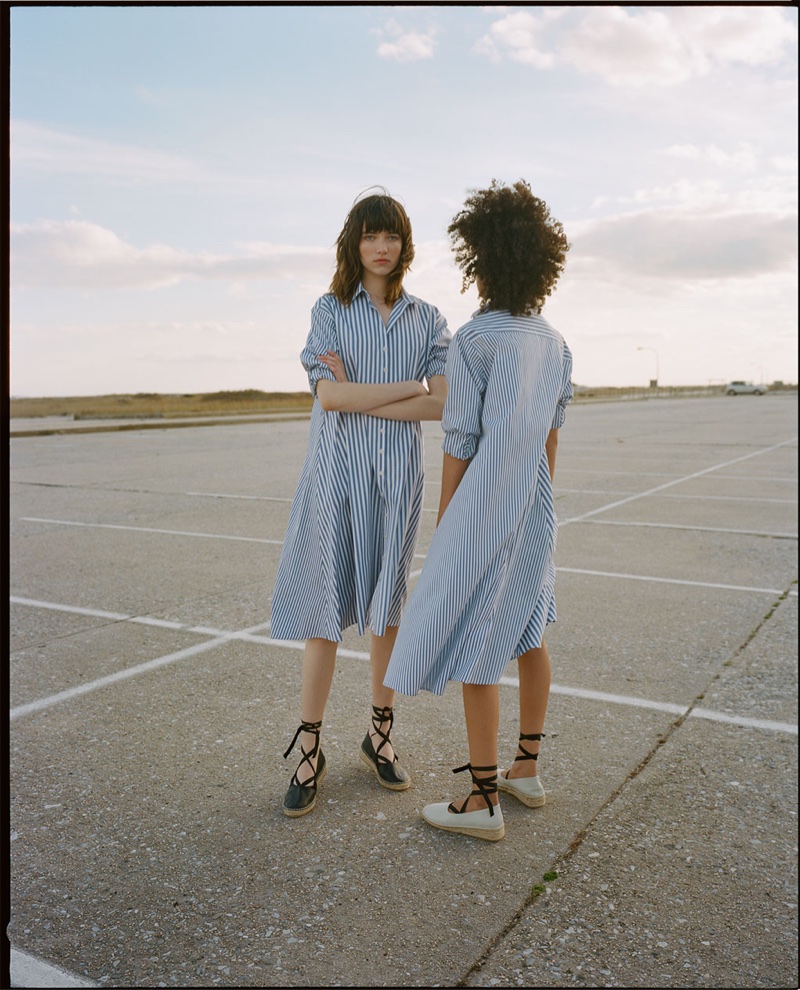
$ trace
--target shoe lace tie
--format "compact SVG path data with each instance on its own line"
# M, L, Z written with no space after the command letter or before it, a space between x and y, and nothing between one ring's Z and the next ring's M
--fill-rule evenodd
M299 786L308 786L314 783L316 779L316 771L311 761L316 757L319 751L319 740L322 721L313 723L309 722L301 722L288 748L283 755L285 760L292 751L301 733L306 732L315 735L315 741L311 751L306 751L301 744L301 760L290 782ZM307 761L309 769L313 773L307 784L300 784L298 773L303 765Z
M523 746L522 741L539 741L545 737L545 733L540 733L526 734L520 733L519 738L518 747L522 752L523 756L515 756L515 762L520 762L528 760L538 761L539 752L532 754Z
M396 753L392 760L382 754L382 749L390 743L390 734L392 729L394 716L393 708L388 706L383 708L372 705L372 723L374 732L380 737L380 741L377 747L374 747L376 762L382 764L391 764L398 761ZM381 730L381 725L388 720L389 726L385 732Z
M473 790L460 808L451 803L447 810L459 814L463 813L469 800L472 796L482 796L490 812L490 817L494 817L494 806L489 799L490 795L498 793L497 774L497 766L481 767L474 767L469 763L458 768L453 769L452 773L458 773L469 770L472 778ZM478 772L487 774L483 777L476 777Z

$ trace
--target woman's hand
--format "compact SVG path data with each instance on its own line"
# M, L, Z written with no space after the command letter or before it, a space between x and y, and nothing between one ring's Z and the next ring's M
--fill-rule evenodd
M343 361L339 355L332 351L328 351L324 354L319 356L319 361L325 365L333 374L336 382L349 382Z

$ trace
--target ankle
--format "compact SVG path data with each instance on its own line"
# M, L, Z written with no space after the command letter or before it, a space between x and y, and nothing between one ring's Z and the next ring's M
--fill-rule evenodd
M379 728L383 727L387 722L392 725L394 717L394 710L393 706L378 706L373 703L371 719L373 727L373 731L377 732Z
M499 805L498 784L498 769L496 765L476 767L469 764L453 769L453 773L460 773L464 771L469 771L472 781L473 788L470 794L459 807L454 804L450 804L450 810L459 813L469 812L489 809L494 814L493 809Z
M545 734L539 731L538 733L520 733L514 762L506 775L513 777L532 777L537 775L537 762L540 754L541 742Z
M314 750L319 748L318 746L320 737L319 733L315 733L303 731L300 736L299 740L300 748L303 753L312 753Z
M390 735L393 727L394 715L394 709L390 706L380 707L373 704L372 709L371 724L369 730L369 735L375 749L381 748L385 749L391 747Z
M535 763L515 761L508 770L504 772L503 776L507 779L515 779L536 777L538 773L537 765Z

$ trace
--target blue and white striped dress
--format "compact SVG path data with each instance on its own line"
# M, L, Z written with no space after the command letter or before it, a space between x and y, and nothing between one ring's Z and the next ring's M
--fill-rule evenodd
M557 522L545 446L549 431L564 424L566 406L572 397L572 355L563 338L539 315L513 317L506 311L479 311L453 338L445 368L449 389L443 420L445 453L470 463L434 534L423 570L406 609L384 683L399 692L412 695L424 690L441 694L449 681L479 684L497 684L509 660L541 644L545 626L556 619L554 592Z
M419 421L396 421L355 413L326 412L315 398L312 412L307 453L295 495L277 574L271 613L271 636L291 640L317 638L340 641L343 629L357 622L360 635L368 628L383 636L387 625L398 625L407 596L407 585L421 516L424 476L422 431ZM310 334L301 356L313 395L320 378L335 379L331 371L317 358L329 350L341 355L350 382L381 383L426 379L443 374L451 335L444 318L435 307L403 291L386 324L361 285L349 306L342 305L332 293L321 296L312 309Z

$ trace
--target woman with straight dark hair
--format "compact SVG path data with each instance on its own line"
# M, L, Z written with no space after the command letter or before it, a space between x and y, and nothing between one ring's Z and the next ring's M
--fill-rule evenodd
M572 356L563 338L540 313L560 274L569 246L561 226L523 180L508 187L494 180L489 188L474 191L448 228L466 289L474 280L483 305L454 336L445 368L449 390L443 416L444 456L438 523L420 578L406 610L384 683L391 689L412 695L424 690L441 694L450 680L462 683L470 762L453 772L470 771L474 789L463 802L431 804L422 809L425 820L437 828L495 841L504 837L504 823L497 790L509 793L530 808L545 804L545 793L536 771L550 687L550 659L543 635L546 624L555 621L554 561L557 527L552 488L558 437L573 390L571 382ZM520 735L512 767L498 775L499 681L510 660L517 657L519 674Z
M406 599L408 581L421 515L423 492L423 448L420 420L440 420L446 395L444 368L450 332L437 308L405 292L401 284L414 256L411 224L403 206L384 191L356 200L337 239L336 266L330 289L312 307L310 332L301 356L314 398L307 453L292 506L272 601L271 634L276 639L304 640L300 725L285 755L300 741L301 758L284 799L283 812L295 818L313 810L319 785L327 769L319 733L333 677L337 647L344 629L356 623L361 635L369 627L373 715L359 754L383 787L396 791L408 789L411 780L399 763L390 738L394 715L394 691L382 684Z

